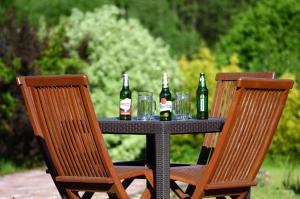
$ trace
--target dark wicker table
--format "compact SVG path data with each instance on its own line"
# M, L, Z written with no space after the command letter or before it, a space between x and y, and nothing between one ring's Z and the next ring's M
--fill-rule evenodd
M170 150L169 152L170 144L170 135L177 134L194 134L199 133L220 132L222 128L224 123L224 119L220 118L210 118L206 120L195 120L197 119L164 121L159 121L157 117L153 120L149 121L140 121L134 119L130 121L121 121L116 118L104 118L98 119L102 133L120 134L146 135L147 145L147 165L153 168L154 175L155 193L155 198L164 199L170 199L170 184L169 180L170 172Z

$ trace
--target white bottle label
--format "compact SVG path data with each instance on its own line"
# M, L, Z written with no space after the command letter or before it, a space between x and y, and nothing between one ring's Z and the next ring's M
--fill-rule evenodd
M173 112L172 111L172 101L168 101L164 98L162 98L160 102L160 112L167 111Z
M120 114L123 115L130 115L131 113L131 100L130 98L126 98L122 100L120 100Z
M205 96L203 94L201 95L200 96L200 111L205 111L205 105L204 107L205 101L204 103L205 99L204 101Z

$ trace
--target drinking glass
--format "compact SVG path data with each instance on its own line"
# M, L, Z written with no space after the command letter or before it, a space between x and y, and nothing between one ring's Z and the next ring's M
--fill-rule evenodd
M191 98L189 93L187 92L176 92L176 97L174 105L174 111L176 120L181 120L190 119L191 117Z
M156 105L154 100L153 99L153 93L151 92L138 92L138 96L137 119L140 120L152 120L156 110Z

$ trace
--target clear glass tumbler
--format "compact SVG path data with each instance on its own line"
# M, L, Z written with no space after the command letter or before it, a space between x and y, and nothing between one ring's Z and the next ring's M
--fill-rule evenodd
M152 120L154 116L156 109L156 104L154 100L153 99L153 93L151 92L138 92L138 97L137 114L137 119L140 120Z
M191 117L191 97L189 93L187 92L176 92L176 97L174 105L174 111L176 120L183 120L190 119Z

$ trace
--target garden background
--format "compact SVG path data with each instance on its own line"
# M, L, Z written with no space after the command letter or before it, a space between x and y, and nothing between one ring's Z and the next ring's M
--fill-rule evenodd
M254 198L265 198L268 193L283 198L300 198L300 168L299 164L300 150L300 92L298 86L300 82L300 0L294 0L165 0L51 0L0 0L0 174L41 166L43 162L24 108L23 101L15 81L15 76L22 75L87 73L90 83L90 90L95 108L98 117L118 116L119 93L122 85L121 74L128 71L135 108L136 91L147 90L154 92L157 99L161 88L161 76L163 71L167 71L170 78L170 87L173 94L179 90L187 90L192 94L193 110L195 114L195 94L200 72L205 72L209 91L209 105L211 106L215 88L215 76L216 72L259 71L275 71L278 78L293 78L296 83L290 95L271 147L264 165L258 187L254 193ZM107 136L105 138L110 154L114 160L138 159L144 156L145 139L141 136ZM171 161L193 163L197 159L203 136L184 135L186 136L173 136L171 140Z

